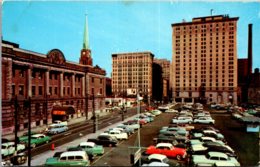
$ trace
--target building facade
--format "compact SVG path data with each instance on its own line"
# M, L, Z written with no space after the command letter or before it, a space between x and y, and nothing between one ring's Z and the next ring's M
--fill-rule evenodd
M97 66L92 66L92 60L87 39L83 43L80 59L85 61L78 63L70 62L66 60L64 54L58 49L53 49L46 54L42 54L20 48L18 44L6 41L2 41L2 133L3 135L14 132L14 127L16 122L19 130L28 128L29 107L31 112L31 127L40 126L45 124L48 125L55 119L67 120L76 117L85 116L87 120L96 112L102 112L105 107L105 91L106 81L105 79L106 71ZM30 98L30 107L27 102ZM17 123L15 120L17 117Z
M131 53L120 53L112 54L112 93L116 96L121 96L128 95L132 94L133 96L136 95L137 91L139 92L141 96L145 96L148 98L152 97L152 91L153 87L152 82L152 67L154 55L150 52L135 52Z
M162 80L163 80L162 84L163 82L162 86L163 84L162 90L163 88L162 94L162 98L163 102L168 102L170 99L170 92L171 94L169 85L170 83L170 68L171 64L169 60L165 59L156 59L155 57L154 62L155 63L159 64L162 68Z
M172 25L172 49L173 47L171 82L173 100L180 102L192 102L203 101L209 103L213 102L220 103L226 103L230 102L236 104L237 102L237 25L238 17L231 18L227 15L219 15L215 16L193 18L191 22L176 23Z

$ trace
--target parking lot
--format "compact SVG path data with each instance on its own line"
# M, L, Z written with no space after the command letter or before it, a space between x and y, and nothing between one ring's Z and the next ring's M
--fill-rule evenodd
M233 148L238 156L238 160L241 164L241 166L249 166L256 165L259 159L258 133L247 133L244 128L244 126L235 120L231 118L230 114L221 112L223 113L211 113L211 117L215 119L215 127L219 129L222 134L224 135L227 142L230 147ZM120 142L119 146L114 148L112 147L106 148L106 152L103 156L98 158L93 161L92 166L131 166L130 159L130 154L133 153L133 147L138 147L137 132L131 136L130 136L128 140ZM140 139L143 150L149 146L154 144L153 138L157 136L162 126L167 126L170 124L171 120L174 115L173 113L164 113L155 118L154 122L147 124L142 127L140 131L141 137ZM195 124L191 124L197 128L208 125ZM179 161L184 164L187 162ZM173 159L172 161L178 161Z

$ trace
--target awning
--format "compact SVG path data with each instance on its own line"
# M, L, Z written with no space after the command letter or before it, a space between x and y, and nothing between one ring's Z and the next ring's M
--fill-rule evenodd
M71 106L54 106L52 110L52 115L68 115L75 114L75 109Z

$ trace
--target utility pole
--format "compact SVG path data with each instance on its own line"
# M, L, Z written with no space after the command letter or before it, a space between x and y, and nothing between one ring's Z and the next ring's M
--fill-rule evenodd
M88 119L88 94L86 94L85 101L85 112L86 122Z
M93 121L93 133L97 132L96 131L96 121L95 108L95 100L94 91L93 93L92 101L93 115L92 113L93 117L92 115Z

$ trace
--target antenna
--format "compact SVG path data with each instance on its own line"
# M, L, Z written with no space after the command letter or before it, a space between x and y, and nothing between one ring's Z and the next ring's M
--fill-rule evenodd
M212 8L210 11L211 12L211 16L212 16L213 10Z

